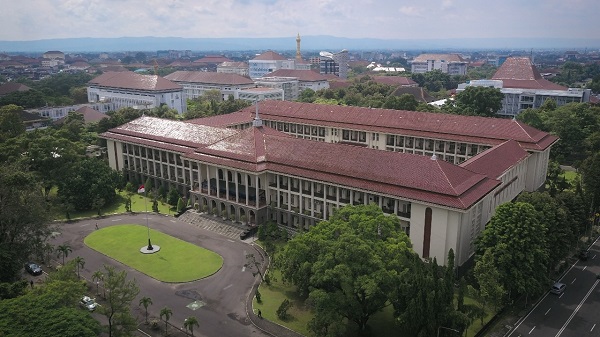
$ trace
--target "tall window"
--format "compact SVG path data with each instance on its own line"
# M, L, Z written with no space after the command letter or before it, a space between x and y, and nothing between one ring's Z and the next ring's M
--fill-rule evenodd
M425 212L425 224L424 229L423 248L423 252L422 257L425 258L429 258L430 256L431 232L432 213L432 209L428 207Z

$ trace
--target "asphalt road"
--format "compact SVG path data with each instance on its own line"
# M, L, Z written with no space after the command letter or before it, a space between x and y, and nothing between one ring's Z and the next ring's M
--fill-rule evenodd
M149 215L148 222L151 228L216 252L223 257L223 266L216 274L201 280L184 283L167 283L158 281L89 248L83 243L83 239L94 230L96 222L100 228L121 224L135 224L146 225L146 214L118 215L57 225L56 236L51 243L55 245L66 244L70 245L73 251L68 255L67 261L81 255L85 260L85 266L81 273L89 280L96 270L103 270L103 265L111 265L127 272L129 278L135 278L140 289L139 296L132 302L132 308L139 314L143 314L143 308L137 306L141 297L150 297L153 303L148 309L150 316L158 317L161 308L166 307L170 308L173 314L169 322L182 328L185 317L196 316L201 326L193 331L196 336L216 337L253 336L269 336L251 324L246 315L245 302L257 277L253 276L252 271L244 267L246 253L254 253L258 260L262 261L261 257L252 245L238 239L234 239L183 222L171 217L153 214ZM194 302L199 306L187 307ZM188 261L191 263L202 263L202 261ZM148 243L140 242L140 248Z
M597 239L590 249L590 255L588 261L577 261L559 282L567 284L564 292L560 295L547 293L531 312L525 317L507 337L529 336L536 337L585 337L600 336L600 279L595 278L600 272L600 244Z

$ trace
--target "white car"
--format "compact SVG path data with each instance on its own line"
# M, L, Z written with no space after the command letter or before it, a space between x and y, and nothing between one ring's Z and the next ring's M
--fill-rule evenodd
M94 298L91 298L87 296L83 296L81 300L80 301L80 305L90 311L94 311L99 304L96 302Z

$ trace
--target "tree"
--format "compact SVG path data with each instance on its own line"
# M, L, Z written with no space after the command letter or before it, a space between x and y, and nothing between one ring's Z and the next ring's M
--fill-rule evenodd
M163 307L161 310L159 315L162 320L164 316L165 326L165 335L167 335L168 327L168 322L172 315L172 311L171 309L167 307Z
M56 249L57 253L57 257L62 257L63 267L65 264L65 259L72 250L72 248L67 244L61 244L63 245L59 245Z
M256 272L253 272L253 277L257 274L259 274L261 281L265 280L262 273L261 268L261 262L257 261L255 256L253 256L255 255L251 253L246 255L246 262L243 266L250 269L255 268L256 268Z
M492 117L501 109L504 96L499 89L486 87L469 86L463 91L457 94L455 99L456 105L459 110L462 110L461 114Z
M91 277L92 281L96 283L97 289L96 294L99 294L99 283L100 281L104 281L104 274L99 270L98 270L94 272ZM106 296L107 295L103 296L106 297Z
M64 180L59 183L58 196L71 201L76 210L85 210L92 209L94 205L94 200L103 199L105 204L111 204L115 199L116 195L115 190L118 186L119 182L119 177L118 173L114 171L103 161L93 158L87 158L73 164L66 176Z
M185 205L182 198L180 198L182 197L178 198L177 207L177 212L182 212L185 207Z
M403 94L400 96L396 96L392 95L388 96L385 102L382 107L390 109L403 110L416 111L419 103L412 94Z
M152 299L149 297L142 297L139 302L139 305L143 306L145 310L145 319L147 325L148 323L148 306L153 304Z
M494 264L500 275L503 287L507 290L510 297L533 294L544 289L548 267L548 255L546 238L547 230L546 226L539 221L537 212L533 206L527 203L517 202L513 203L506 203L499 206L477 242L477 255L481 256L488 250L493 259Z
M199 327L199 323L196 317L193 316L187 317L184 322L184 327L187 329L189 329L192 335L193 337L194 335L194 331L193 333L194 326Z
M319 321L313 324L321 330L327 330L342 317L357 324L360 331L364 330L370 317L388 304L390 292L396 287L397 275L405 273L408 256L413 256L408 237L399 227L399 221L396 217L384 215L381 209L375 205L346 206L338 210L326 221L322 221L307 232L298 234L291 239L278 256L277 263L281 270L284 280L292 282L303 296L308 295ZM320 312L324 309L334 311L328 313ZM324 317L329 317L332 321L323 321Z
M517 120L537 129L541 130L545 130L545 126L542 118L540 110L528 108L520 112L516 117Z
M592 214L596 213L600 206L600 152L598 152L585 159L581 166L582 182L583 187L588 200L589 200L591 205L590 212Z
M495 265L492 249L488 249L477 261L474 268L474 274L479 286L479 295L483 300L482 307L482 311L485 312L486 304L491 302L496 308L500 303L505 291L500 282L500 278L501 276ZM481 324L483 324L483 314L481 317Z
M127 280L127 275L125 271L118 271L112 266L105 265L105 280L104 284L107 291L106 304L98 308L99 312L108 318L108 329L109 337L127 335L136 329L136 322L130 311L131 303L140 292L135 280Z
M315 101L316 98L315 91L309 88L300 92L299 96L298 101L307 103L311 103Z
M167 203L172 206L176 206L180 197L180 196L177 190L173 188L171 188L168 193L167 196Z
M75 104L83 104L88 102L87 89L87 87L75 87L70 89L70 96L73 100Z
M77 256L74 260L74 261L76 265L77 271L77 275L79 279L80 277L80 269L83 269L85 265L85 260L83 257Z
M25 129L21 116L22 108L16 105L11 104L0 107L0 142L6 141L8 139L16 137L24 133Z

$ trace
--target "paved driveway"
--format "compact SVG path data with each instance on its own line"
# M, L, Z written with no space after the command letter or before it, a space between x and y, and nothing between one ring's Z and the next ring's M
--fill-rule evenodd
M196 336L268 336L251 324L246 314L245 303L256 280L251 271L244 267L246 253L254 253L261 262L262 258L253 245L231 237L194 225L167 216L152 214L148 215L148 223L151 228L216 252L223 257L223 266L217 273L205 279L184 283L164 283L147 276L85 246L83 239L94 230L97 223L100 228L121 224L135 224L146 225L146 214L137 214L133 215L117 215L57 225L56 232L61 233L52 240L52 245L69 244L73 250L68 256L67 261L81 255L85 260L85 266L81 274L89 280L94 271L103 269L103 265L112 265L127 272L129 278L135 278L141 292L131 305L137 312L143 314L143 309L138 308L139 298L150 297L154 303L149 307L149 315L157 317L162 307L170 307L173 313L169 322L182 328L184 319L190 316L196 316L201 326L194 331ZM145 246L147 242L140 242L140 247ZM202 263L202 261L190 261L190 263Z

